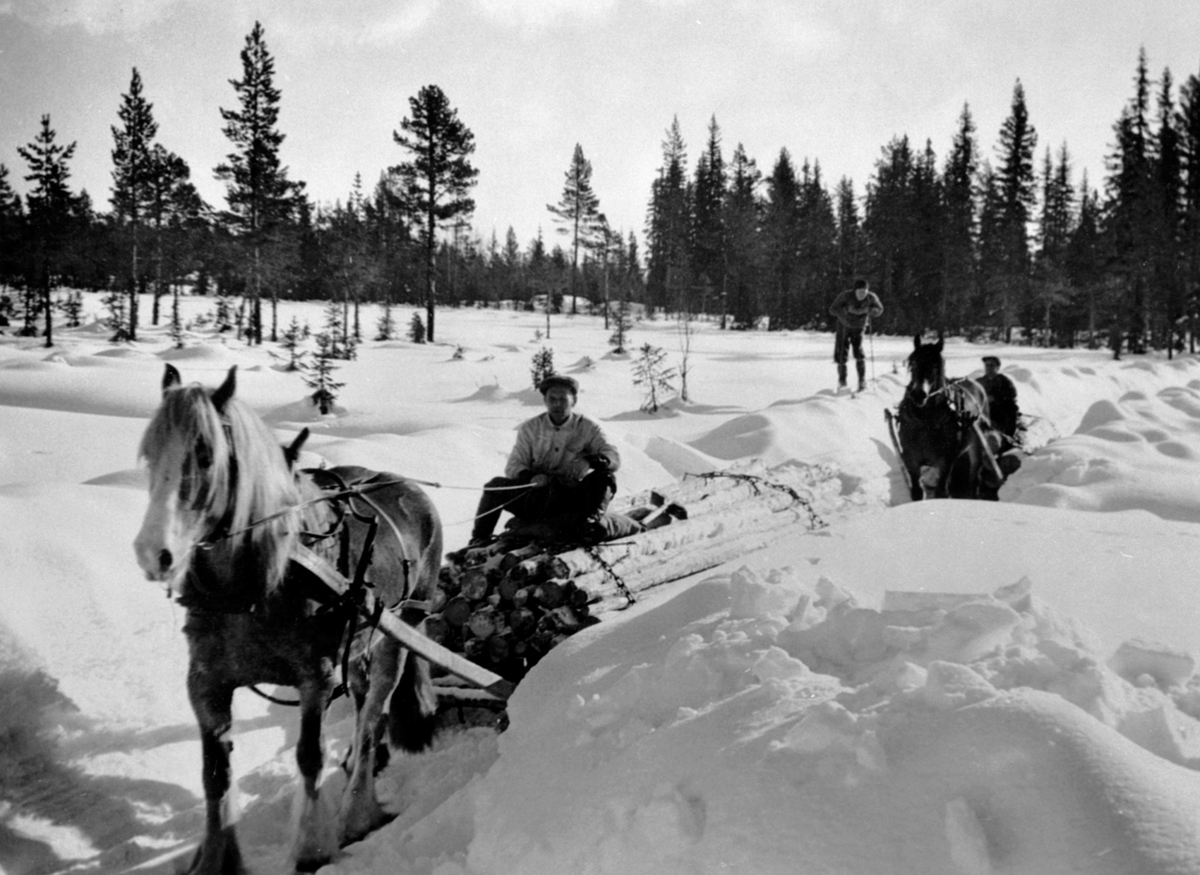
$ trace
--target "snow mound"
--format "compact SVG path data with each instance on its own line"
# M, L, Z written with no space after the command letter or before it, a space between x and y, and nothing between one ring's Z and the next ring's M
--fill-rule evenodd
M840 871L852 859L857 873L1086 871L1097 873L1193 872L1200 863L1200 832L1192 812L1200 801L1200 777L1174 763L1191 761L1188 739L1200 737L1200 722L1184 713L1166 690L1133 684L1106 665L1073 623L1038 601L1028 580L980 594L891 592L880 609L862 608L854 595L823 576L810 584L790 567L759 573L744 568L695 586L665 604L603 633L581 633L552 652L522 683L510 703L511 729L500 737L496 763L421 824L395 823L328 870L331 874L379 871L381 849L427 848L412 871L442 875L525 872L639 873L784 872L803 859L807 871ZM1179 656L1142 643L1125 668L1179 680ZM746 835L774 835L770 844L747 843Z
M1051 443L1026 461L1002 491L1002 498L1050 507L1108 511L1145 509L1166 519L1200 522L1200 490L1195 489L1195 470L1200 454L1195 437L1200 433L1200 391L1191 387L1171 386L1152 395L1139 390L1129 390L1116 399L1096 400L1087 410L1074 433Z

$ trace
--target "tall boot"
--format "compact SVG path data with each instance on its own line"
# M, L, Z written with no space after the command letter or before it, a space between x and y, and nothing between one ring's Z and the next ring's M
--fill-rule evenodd
M858 391L862 391L866 388L865 379L865 361L861 359L857 359L856 364L858 380Z
M841 389L846 387L847 377L847 367L844 362L840 362L837 364L838 376L838 388Z

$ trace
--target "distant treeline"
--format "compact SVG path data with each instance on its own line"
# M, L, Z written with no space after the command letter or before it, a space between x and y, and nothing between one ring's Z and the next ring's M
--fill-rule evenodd
M847 177L828 187L817 160L797 165L785 147L765 176L740 144L726 157L715 117L695 168L690 169L677 118L666 131L662 162L650 184L644 240L611 230L590 187L591 166L577 144L560 204L547 206L567 244L548 246L542 235L523 244L513 232L484 240L470 228L473 137L436 85L421 89L394 138L409 160L383 170L369 193L357 176L344 203L315 204L281 164L274 63L257 23L242 51L244 79L233 82L240 108L221 111L231 154L212 172L226 184L226 205L217 209L199 197L186 162L157 142L157 127L137 69L116 111L110 212L98 212L87 192L72 193L68 183L75 144L61 145L47 115L33 141L18 151L28 168L29 195L22 200L0 163L0 283L16 290L17 318L26 334L40 331L38 314L49 314L53 287L109 291L125 337L136 338L138 324L160 320L159 299L182 292L248 299L250 339L277 338L278 327L261 305L282 298L425 304L432 339L434 304L577 300L637 302L672 313L708 314L730 329L827 329L829 302L859 276L870 281L887 308L875 329L895 334L926 330L1064 347L1122 338L1132 352L1149 348L1194 351L1200 313L1200 79L1194 74L1176 91L1169 69L1153 82L1140 52L1131 97L1115 122L1101 190L1074 174L1067 143L1040 151L1019 80L991 160L982 157L969 105L962 110L949 154L942 158L903 135L886 144L861 195ZM153 313L138 314L136 292L153 292Z

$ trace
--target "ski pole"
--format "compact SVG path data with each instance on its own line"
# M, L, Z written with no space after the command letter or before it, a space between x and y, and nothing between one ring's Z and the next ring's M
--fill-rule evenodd
M865 325L868 335L871 366L871 379L872 383L876 383L875 368L875 363L873 347L873 334L870 329L870 317L869 311Z

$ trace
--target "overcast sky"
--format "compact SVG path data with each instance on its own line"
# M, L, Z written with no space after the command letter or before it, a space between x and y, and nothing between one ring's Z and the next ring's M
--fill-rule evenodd
M523 247L542 229L551 245L557 228L545 205L558 202L576 142L593 165L593 187L612 226L642 236L650 186L660 162L666 129L678 117L692 173L715 115L727 160L739 141L767 174L785 147L796 163L818 162L829 191L846 175L861 195L885 144L904 133L920 148L928 138L942 162L965 102L971 107L983 156L991 159L1019 77L1038 138L1038 157L1066 142L1079 176L1085 168L1093 185L1101 184L1114 122L1130 96L1139 48L1144 47L1154 79L1169 67L1177 85L1200 71L1200 3L1190 0L640 0L310 0L0 0L0 158L21 193L28 168L16 149L32 141L46 112L62 143L77 141L70 186L88 189L98 210L110 209L112 127L136 66L159 125L159 142L188 162L200 193L214 206L224 206L224 190L211 173L229 151L218 109L238 106L229 80L241 77L240 50L256 19L262 22L281 94L282 160L318 203L344 202L358 172L369 192L384 169L406 158L391 137L422 85L438 84L477 139L474 228L484 240L513 226Z

